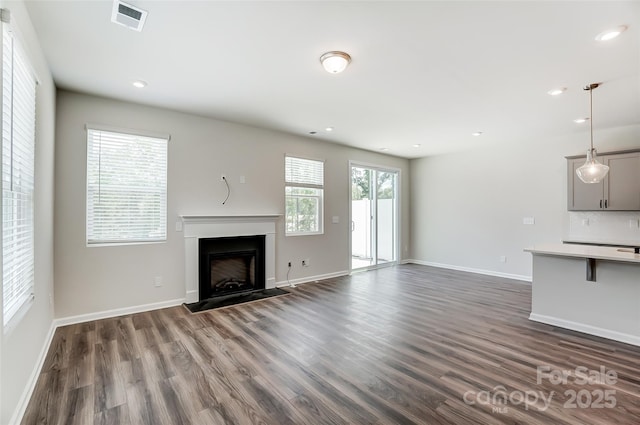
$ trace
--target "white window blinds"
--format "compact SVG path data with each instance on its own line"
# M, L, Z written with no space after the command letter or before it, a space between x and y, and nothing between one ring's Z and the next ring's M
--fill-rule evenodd
M152 242L166 240L167 166L167 155L168 139L136 135L88 128L87 159L87 244L96 244Z
M323 230L324 163L321 161L285 156L285 233L290 236L295 235L321 234Z
M285 180L287 186L320 188L323 188L324 176L324 163L321 161L285 156Z
M14 315L33 297L34 274L34 174L36 81L26 57L6 25L3 25L2 80L2 220L3 318L5 326Z

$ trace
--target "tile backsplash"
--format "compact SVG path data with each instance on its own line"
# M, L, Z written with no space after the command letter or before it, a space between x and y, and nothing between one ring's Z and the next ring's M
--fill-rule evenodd
M593 242L629 244L640 244L640 212L626 212L599 211L595 212L569 212L569 228L565 239L583 241Z

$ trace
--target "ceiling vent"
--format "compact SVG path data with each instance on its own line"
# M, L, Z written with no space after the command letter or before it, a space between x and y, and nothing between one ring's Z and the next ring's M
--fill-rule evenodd
M118 24L139 32L142 31L148 12L132 5L118 0L115 0L113 5L111 21Z

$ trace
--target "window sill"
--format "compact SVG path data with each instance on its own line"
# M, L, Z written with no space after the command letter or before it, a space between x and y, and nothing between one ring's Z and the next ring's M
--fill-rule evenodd
M285 236L288 237L306 236L323 235L324 233L324 231L319 231L321 232L315 232L295 233L286 233L285 231Z
M86 246L90 248L97 247L121 246L136 245L146 245L166 243L167 239L152 241L123 241L113 242L91 243L86 242Z

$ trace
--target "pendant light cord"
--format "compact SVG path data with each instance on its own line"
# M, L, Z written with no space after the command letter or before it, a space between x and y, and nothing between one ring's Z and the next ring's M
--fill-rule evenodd
M598 86L593 84L589 86L590 104L590 145L592 155L594 150L593 145L593 106L592 97L593 89L597 87Z
M593 155L594 148L593 147L593 108L592 93L595 88L599 87L600 83L592 83L583 88L589 91L590 107L590 119L589 117L590 125L590 151Z

